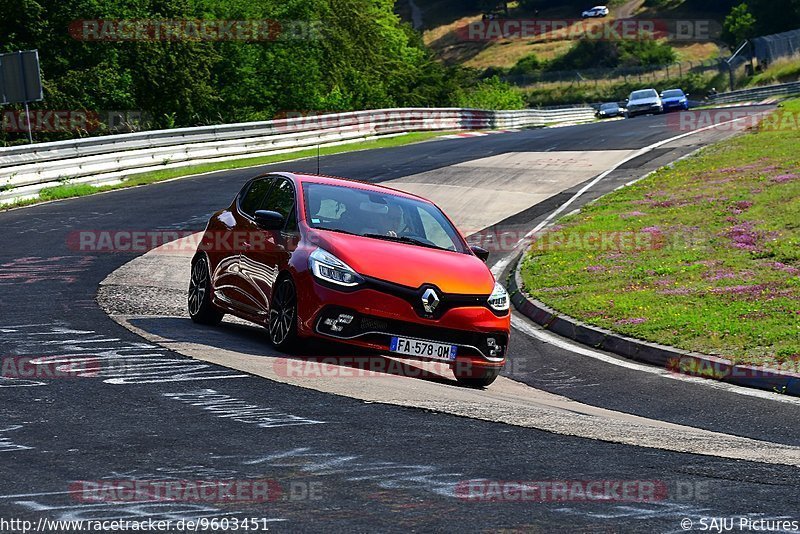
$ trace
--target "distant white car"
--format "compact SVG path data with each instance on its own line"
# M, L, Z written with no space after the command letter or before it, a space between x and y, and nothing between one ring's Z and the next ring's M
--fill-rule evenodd
M596 6L588 10L582 12L582 17L586 18L605 17L609 15L609 9L605 6Z

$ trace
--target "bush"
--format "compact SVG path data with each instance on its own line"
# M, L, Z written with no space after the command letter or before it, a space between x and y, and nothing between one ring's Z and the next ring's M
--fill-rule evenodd
M509 75L528 75L539 71L544 67L544 63L537 58L535 54L531 54L524 57L517 62L509 71Z
M459 107L480 109L501 110L521 109L525 107L525 102L522 92L495 76L479 82L473 88L457 91L454 96L454 104Z
M613 41L609 40L603 40L583 39L577 42L566 54L551 61L547 66L547 70L552 71L598 68L610 68L666 65L672 63L677 59L673 48L667 44L650 39L643 38L636 40L630 39Z

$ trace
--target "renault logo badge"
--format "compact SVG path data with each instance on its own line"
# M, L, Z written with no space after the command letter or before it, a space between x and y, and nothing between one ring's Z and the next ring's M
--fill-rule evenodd
M425 290L422 296L423 307L426 313L430 314L434 313L440 302L440 300L436 292L431 288Z

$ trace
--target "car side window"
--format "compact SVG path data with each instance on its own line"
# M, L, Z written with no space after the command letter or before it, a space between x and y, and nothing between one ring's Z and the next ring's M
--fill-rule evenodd
M297 220L297 209L292 209L290 214L287 220L285 225L284 232L292 234L293 233L298 233L299 231Z
M251 217L254 216L255 211L261 209L261 206L274 181L274 178L268 177L254 180L250 185L246 192L241 196L239 203L239 207L242 212Z
M280 179L264 201L259 209L274 211L279 213L288 219L289 215L293 210L295 202L295 195L294 188L291 182L284 179Z

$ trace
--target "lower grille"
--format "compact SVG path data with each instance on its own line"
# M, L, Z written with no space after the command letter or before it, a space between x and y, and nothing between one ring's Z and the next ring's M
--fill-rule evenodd
M317 333L341 339L360 339L388 346L391 336L409 337L456 345L462 348L458 354L469 354L495 360L503 357L508 343L508 336L505 332L483 333L450 329L382 318L361 314L346 308L329 306L323 309L317 321L316 327Z

